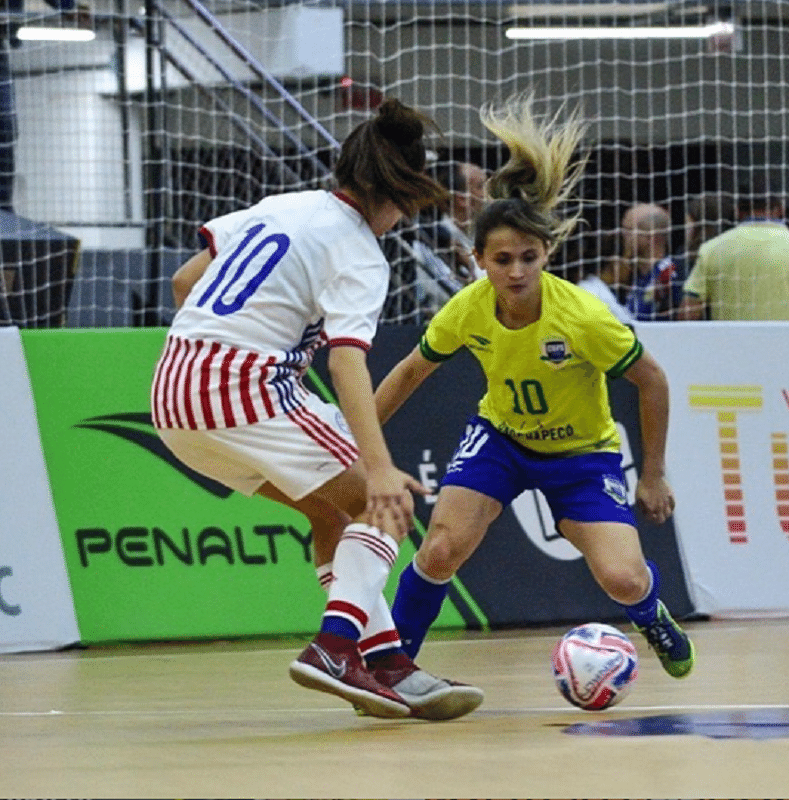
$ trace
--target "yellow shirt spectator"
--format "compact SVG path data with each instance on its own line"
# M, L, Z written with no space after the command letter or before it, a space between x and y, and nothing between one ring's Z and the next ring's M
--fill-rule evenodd
M783 222L769 220L759 221L748 220L701 245L696 263L683 287L684 294L700 301L709 308L712 320L789 320L789 230Z

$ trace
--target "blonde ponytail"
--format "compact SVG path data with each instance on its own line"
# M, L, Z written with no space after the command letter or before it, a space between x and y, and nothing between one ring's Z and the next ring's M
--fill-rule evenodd
M534 232L554 247L573 231L580 214L580 209L568 218L561 218L554 210L570 199L582 176L588 156L576 154L587 128L576 109L564 122L560 121L560 112L548 119L538 119L533 111L534 97L533 93L515 95L501 105L487 104L480 111L480 118L483 124L509 148L509 160L487 181L487 192L491 201L519 199L529 207L529 217L540 221Z

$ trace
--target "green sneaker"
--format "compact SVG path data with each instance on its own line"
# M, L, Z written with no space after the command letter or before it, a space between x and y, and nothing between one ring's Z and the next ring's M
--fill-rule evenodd
M654 622L649 625L641 627L634 624L634 628L645 637L650 646L656 653L665 671L674 678L683 678L690 674L693 668L695 660L695 652L692 642L670 615L662 601L658 601L657 617Z

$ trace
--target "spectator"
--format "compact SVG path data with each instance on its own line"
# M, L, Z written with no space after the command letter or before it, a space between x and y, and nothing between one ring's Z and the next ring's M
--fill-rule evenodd
M469 237L475 216L481 209L484 197L487 174L481 167L469 162L446 162L432 169L436 180L449 190L449 201L445 206L428 209L421 216L419 223L412 233L405 235L412 252L416 285L416 305L421 321L427 321L452 296L465 285L482 275L472 255L473 244Z
M616 318L625 325L632 326L634 321L630 312L620 301L616 293L622 284L630 284L630 264L622 255L620 238L615 234L604 234L599 241L599 255L595 270L584 273L577 284L606 303Z
M715 192L700 195L691 199L686 209L684 272L684 278L688 276L694 265L701 245L708 240L724 232L734 226L737 220L735 204L729 195Z
M784 201L764 174L759 174L740 189L738 201L739 225L711 239L700 247L696 262L683 288L684 294L679 318L685 320L703 320L706 312L712 320L789 320L789 233L784 220Z
M472 234L474 220L484 204L487 173L482 167L470 162L453 162L439 164L434 170L436 178L450 193L449 208L439 212L438 218L422 226L422 238L450 268L462 286L480 276L480 272L474 260Z
M642 321L674 319L681 302L682 284L675 261L669 254L670 216L664 208L656 204L636 203L623 214L622 225L625 257L630 260L632 272L632 285L625 304L633 318Z

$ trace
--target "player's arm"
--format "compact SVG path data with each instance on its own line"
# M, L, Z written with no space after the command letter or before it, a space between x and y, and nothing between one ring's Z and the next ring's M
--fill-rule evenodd
M408 489L429 495L429 490L409 475L397 469L394 465L377 418L371 379L366 364L366 352L360 347L339 345L331 347L328 358L328 367L339 404L354 437L367 471L368 487L368 517L373 524L380 524L381 520L392 518L401 536L405 536L412 525L413 511L413 499Z
M180 308L183 304L194 285L202 277L212 260L211 254L208 249L204 249L190 258L175 272L172 278L172 289L176 308Z
M441 363L428 360L422 354L418 345L386 375L375 391L375 403L378 419L382 425L389 420L419 386Z
M639 391L639 405L642 441L642 464L636 495L637 503L650 520L659 524L665 521L673 511L675 503L673 493L665 478L665 458L668 426L669 404L669 390L667 378L662 368L648 352L644 352L624 373L624 377L636 385Z

